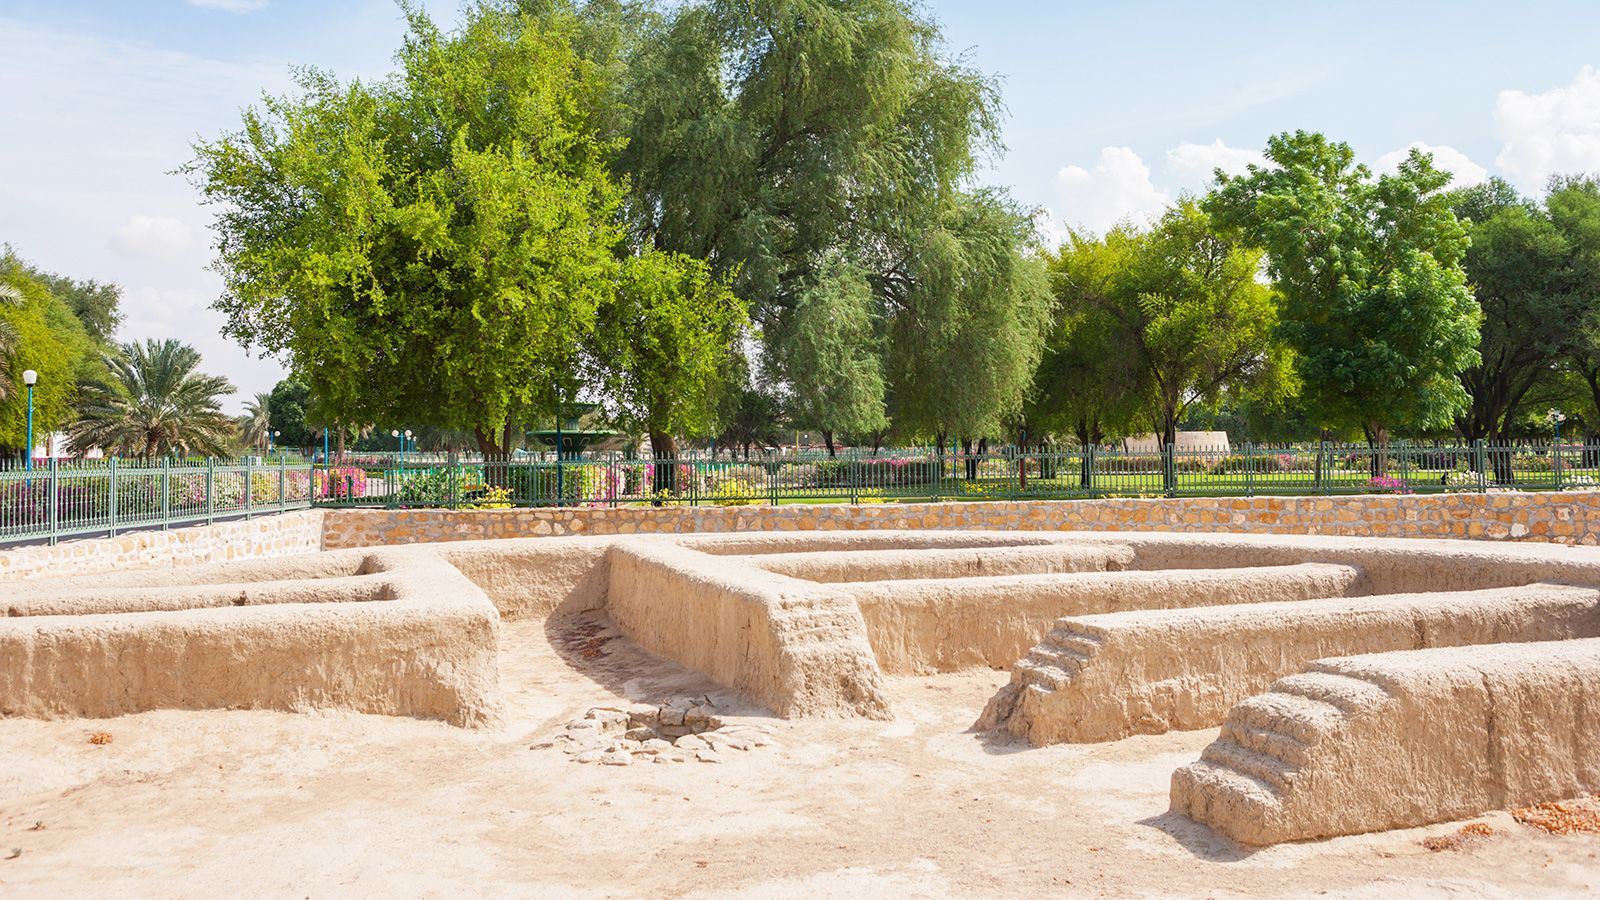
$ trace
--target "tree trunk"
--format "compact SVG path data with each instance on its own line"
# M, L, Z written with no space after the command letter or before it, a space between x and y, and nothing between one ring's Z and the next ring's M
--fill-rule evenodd
M655 461L652 488L652 492L658 494L664 491L674 495L678 492L676 463L677 451L674 437L669 433L650 431L649 438L653 457ZM661 505L661 500L655 500L652 505Z
M836 456L833 431L830 429L823 429L822 432L827 450L830 460Z
M961 442L962 452L965 458L966 476L966 481L973 481L977 479L978 465L978 461L973 454L973 441L964 437Z
M1387 455L1389 440L1389 433L1385 424L1377 422L1369 422L1363 427L1370 449L1372 449L1371 476L1376 478L1387 474L1389 461Z

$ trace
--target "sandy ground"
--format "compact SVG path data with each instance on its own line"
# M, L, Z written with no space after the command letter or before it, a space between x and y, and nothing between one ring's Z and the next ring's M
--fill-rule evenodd
M739 701L685 670L647 656L594 620L505 625L502 660L509 710L504 728L476 733L430 722L337 713L157 712L96 721L0 720L0 897L676 896L1010 896L1065 895L1575 896L1600 894L1600 836L1550 836L1497 813L1482 817L1497 833L1460 851L1429 852L1421 839L1454 832L1461 823L1248 852L1166 812L1169 774L1213 738L1212 730L1043 749L987 741L966 731L1005 673L890 679L896 722L768 720L779 744L729 756L725 763L578 765L556 749L530 749L594 705L707 693L728 708ZM101 729L114 737L102 747L87 741Z

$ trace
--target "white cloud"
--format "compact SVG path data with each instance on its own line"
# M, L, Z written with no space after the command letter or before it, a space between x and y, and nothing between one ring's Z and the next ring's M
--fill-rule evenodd
M1104 147L1092 169L1070 165L1057 172L1056 186L1060 204L1059 220L1075 227L1098 233L1103 232L1125 219L1141 222L1152 220L1167 206L1171 199L1167 192L1156 187L1151 180L1151 170L1132 149L1125 147Z
M1230 176L1243 174L1249 164L1260 164L1263 160L1262 152L1252 149L1229 147L1219 138L1208 144L1184 142L1166 152L1166 170L1174 177L1188 186L1203 186L1210 183L1216 169L1221 169Z
M1495 164L1526 189L1540 188L1551 174L1600 171L1600 72L1586 64L1569 84L1538 94L1528 94L1518 90L1504 90L1498 95L1494 115L1496 130L1503 143Z
M165 257L176 256L194 248L198 242L195 232L189 225L175 218L134 214L117 230L111 241L112 247L122 253L132 256Z
M1480 184L1488 179L1488 170L1474 162L1462 152L1449 146L1437 146L1418 141L1414 141L1405 147L1397 149L1378 157L1374 164L1375 172L1387 174L1397 172L1400 164L1408 156L1410 149L1417 149L1432 155L1434 166L1453 175L1452 188Z
M215 9L238 15L247 14L258 11L269 5L269 0L188 0L189 5L200 8Z

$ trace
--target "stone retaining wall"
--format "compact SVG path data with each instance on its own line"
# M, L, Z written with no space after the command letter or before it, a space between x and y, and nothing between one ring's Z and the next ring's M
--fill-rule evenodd
M433 541L488 539L559 535L858 529L975 529L1218 532L1539 541L1591 545L1600 544L1600 492L1388 495L1384 496L1126 499L1010 502L951 502L934 504L792 505L782 506L473 510L327 510L322 544L328 549Z
M53 546L35 545L0 550L0 582L48 575L55 577L129 568L188 565L309 553L321 549L324 529L322 510L309 510L265 515L247 520L235 520L204 526L132 532L115 537L66 541Z

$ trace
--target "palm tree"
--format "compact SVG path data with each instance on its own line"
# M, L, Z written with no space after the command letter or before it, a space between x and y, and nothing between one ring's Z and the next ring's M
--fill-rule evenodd
M224 455L232 436L234 422L220 410L220 397L235 391L227 379L197 372L201 357L195 348L170 339L122 344L118 355L107 355L105 362L115 379L109 383L90 383L80 388L79 419L67 428L69 444L77 454L96 446L109 453L149 458L175 452L183 454Z
M12 393L15 387L10 377L9 366L5 365L20 343L20 338L13 324L7 320L0 317L0 401L7 399ZM0 283L0 305L9 305L22 306L25 301L24 294L13 285Z
M257 393L252 400L246 402L244 415L238 419L239 437L245 446L253 448L265 447L270 426L269 404L271 393Z

